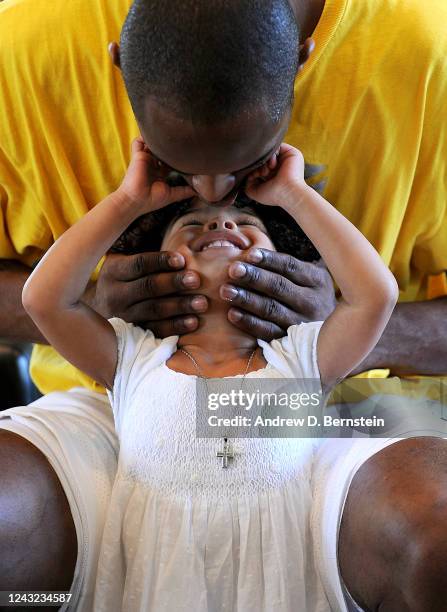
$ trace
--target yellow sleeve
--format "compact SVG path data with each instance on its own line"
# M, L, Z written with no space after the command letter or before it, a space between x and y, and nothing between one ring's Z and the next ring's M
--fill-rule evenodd
M438 275L434 275L429 276L428 280L427 289L427 299L433 299L444 296L447 296L447 273L444 272Z
M431 298L447 294L446 272L447 268L447 123L445 111L447 96L447 60L443 57L434 67L426 93L424 125L417 170L412 190L412 194L418 203L418 229L412 255L411 265L428 276L426 297Z
M132 0L115 0L106 2L83 0L9 0L0 4L0 258L18 259L30 267L63 232L118 186L124 175L130 156L130 142L139 132L129 104L119 71L112 66L107 50L108 42L119 40L120 30ZM31 362L31 375L42 393L82 386L100 391L99 385L69 364L49 346L35 345Z
M64 0L11 0L0 4L0 197L0 258L16 258L30 266L69 227L85 214L94 205L117 187L127 167L131 140L138 132L125 92L120 73L111 63L107 50L108 41L119 40L120 29L131 0L116 0L112 3L99 3L77 0L68 3Z
M23 181L19 171L15 169L7 158L4 150L0 150L0 205L1 209L0 222L0 259L15 259L31 267L37 262L52 242L51 230L38 202L34 199L32 189Z

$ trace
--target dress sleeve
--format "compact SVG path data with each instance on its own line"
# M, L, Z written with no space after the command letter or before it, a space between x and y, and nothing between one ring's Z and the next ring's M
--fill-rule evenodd
M107 392L113 409L116 429L120 432L122 414L127 403L131 401L133 392L138 382L142 368L142 356L151 358L158 343L151 331L140 328L119 318L112 318L108 320L115 330L117 341L117 363L114 380L113 389Z
M317 361L317 343L318 337L323 321L318 321L293 325L288 328L287 335L280 339L274 340L270 343L258 339L258 344L262 347L267 361L287 377L293 378L316 379L320 382L320 373Z

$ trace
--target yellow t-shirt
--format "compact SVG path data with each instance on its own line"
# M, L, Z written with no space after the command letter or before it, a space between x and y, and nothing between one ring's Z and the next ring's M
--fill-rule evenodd
M296 82L296 100L287 141L303 150L310 184L324 186L324 196L357 226L376 247L397 278L403 300L413 300L447 294L445 276L429 279L429 275L440 275L447 267L447 122L445 118L447 37L447 5L444 0L432 0L429 11L417 0L328 0L315 33L316 49ZM62 233L119 184L128 164L130 143L138 131L119 73L111 64L107 51L108 42L117 39L131 0L104 2L97 0L9 0L0 6L0 200L0 258L11 258L32 265ZM37 345L33 352L31 372L41 391L62 390L81 385L100 390L97 384L63 360L52 348Z

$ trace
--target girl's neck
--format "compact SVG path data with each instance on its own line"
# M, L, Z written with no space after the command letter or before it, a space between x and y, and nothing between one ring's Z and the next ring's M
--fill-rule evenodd
M229 322L227 316L229 305L221 300L212 301L208 310L205 315L199 318L199 327L195 331L180 337L177 346L187 351L195 360L199 366L202 375L219 377L235 375L244 373L251 354L256 351L251 361L250 371L262 368L266 363L260 350L256 350L258 346L255 338L239 329ZM198 374L197 369L191 360L178 349L168 362L169 368L189 374Z

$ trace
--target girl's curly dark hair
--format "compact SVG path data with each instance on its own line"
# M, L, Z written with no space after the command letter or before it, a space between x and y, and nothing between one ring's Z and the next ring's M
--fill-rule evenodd
M278 252L289 254L303 261L314 261L320 259L320 255L312 243L290 215L283 208L262 205L249 198L241 192L233 205L239 208L250 206L256 213L263 223ZM142 216L135 220L116 241L109 251L113 253L130 254L152 251L159 251L167 228L171 222L186 213L191 206L192 198L181 202L172 204L164 208Z

